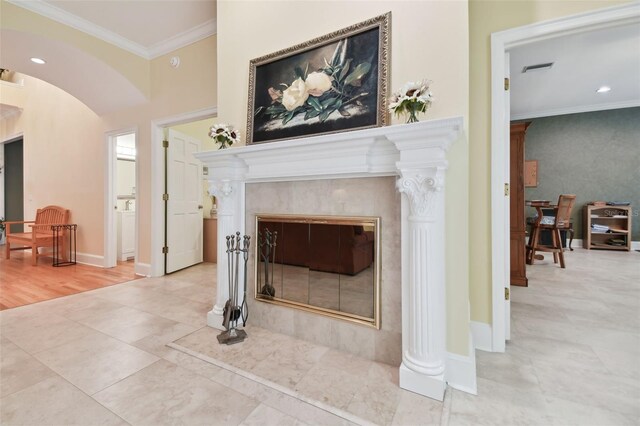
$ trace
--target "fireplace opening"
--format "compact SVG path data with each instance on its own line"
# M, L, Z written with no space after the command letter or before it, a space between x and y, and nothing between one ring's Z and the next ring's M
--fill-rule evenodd
M255 245L255 298L259 301L287 306L380 328L380 217L311 216L267 215L256 215L256 233L258 241Z

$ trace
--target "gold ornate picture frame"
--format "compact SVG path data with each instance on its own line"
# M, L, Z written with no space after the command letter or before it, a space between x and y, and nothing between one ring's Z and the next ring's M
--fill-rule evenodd
M277 52L250 61L250 69L247 126L247 144L262 143L387 125L388 119L387 105L390 55L390 30L391 12Z

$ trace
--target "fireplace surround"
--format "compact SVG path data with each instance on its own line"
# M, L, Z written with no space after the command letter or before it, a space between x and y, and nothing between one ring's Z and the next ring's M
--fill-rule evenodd
M445 173L448 166L447 151L460 135L463 123L461 116L410 124L385 127L215 151L202 152L195 155L209 168L210 192L218 198L218 235L223 236L239 231L244 233L246 226L245 190L247 183L311 181L349 178L396 177L396 188L402 195L400 203L401 293L401 359L399 377L400 387L443 401L447 372L446 354L444 223ZM218 285L213 309L208 313L207 324L220 329L222 309L227 298L225 286ZM218 264L218 282L226 282L227 271L224 264ZM224 253L225 241L219 236L218 251Z

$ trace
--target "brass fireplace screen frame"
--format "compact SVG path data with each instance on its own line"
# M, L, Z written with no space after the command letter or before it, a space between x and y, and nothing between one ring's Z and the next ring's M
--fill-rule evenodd
M380 217L374 217L314 216L256 214L255 226L256 243L253 244L255 249L254 284L254 298L258 301L289 307L361 324L380 329L381 323L381 316L380 295L381 291L380 232ZM258 243L259 227L261 222L278 223L286 224L295 224L299 225L309 224L309 231L312 225L345 225L357 227L366 230L373 229L373 261L370 266L372 275L372 317L351 313L278 297L283 292L276 292L275 298L258 290L265 285L262 279L264 264L261 260L264 248ZM275 263L275 267L281 267L281 290L284 286L284 268L286 263L283 258L284 248L280 245L286 243L287 236L279 235L276 241L276 259L278 258L280 249L280 262ZM339 279L338 290L338 297L340 301L341 284ZM337 276L348 278L347 274L338 273ZM311 282L308 282L308 291L311 292ZM310 277L314 268L308 268ZM270 279L273 285L273 275ZM309 293L307 301L311 298ZM370 235L370 231L366 234Z

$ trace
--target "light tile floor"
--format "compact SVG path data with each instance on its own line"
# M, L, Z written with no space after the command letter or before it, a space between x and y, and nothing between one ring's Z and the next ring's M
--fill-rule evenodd
M622 425L640 423L640 253L607 252L578 250L566 254L567 269L563 270L547 261L529 267L530 288L512 288L512 339L505 355L477 351L478 396L449 389L443 404L397 389L397 369L255 328L248 331L253 339L279 339L277 350L288 363L273 364L274 359L258 359L261 353L244 353L231 363L296 391L302 400L287 393L167 346L171 342L199 348L201 353L221 349L207 344L214 332L203 326L214 295L215 265L205 264L165 277L139 280L85 293L0 312L0 423L37 425L98 424L263 424L286 425L319 424L351 424L344 419L303 401L308 397L349 413L352 421L386 424L495 424ZM340 380L334 371L342 371L349 380Z

